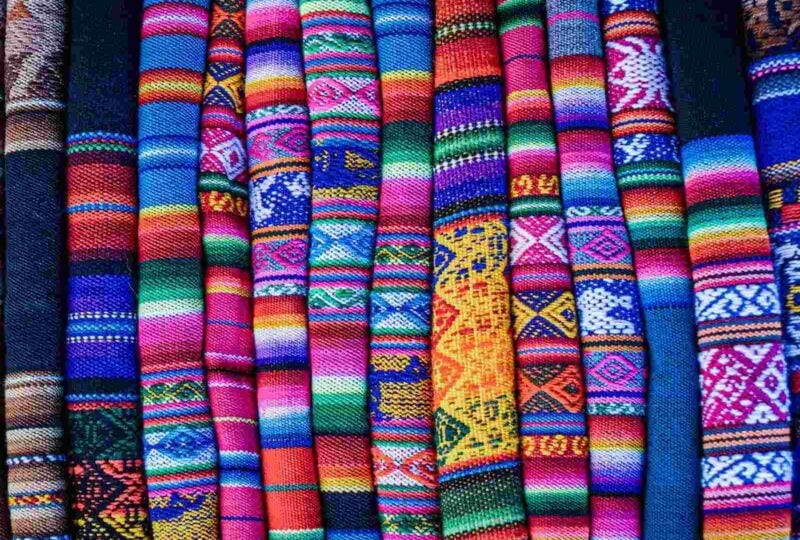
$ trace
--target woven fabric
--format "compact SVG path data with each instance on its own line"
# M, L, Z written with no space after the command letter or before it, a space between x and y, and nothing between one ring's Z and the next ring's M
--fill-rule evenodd
M250 0L247 5L246 24L247 54L246 117L250 181L250 218L254 283L254 323L263 476L271 540L320 540L324 538L318 480L311 428L311 399L306 318L308 234L310 207L310 172L309 123L302 64L299 0Z
M444 537L462 540L487 539L527 539L514 384L515 369L510 314L510 292L506 275L509 248L504 127L502 111L501 61L495 23L495 8L493 0L439 0L435 5L434 184L433 206L434 246L434 282L431 344L434 393L434 415Z
M265 536L264 503L261 491L261 467L256 394L254 347L250 301L252 282L250 275L248 184L244 112L244 37L245 9L244 0L213 0L202 107L199 189L205 274L205 340L204 357L210 404L219 453L219 495L220 535L222 539L260 540Z
M677 136L659 18L659 2L655 0L602 0L602 8L607 81L614 161L621 200L632 245L649 351L647 414L647 470L644 503L645 537L649 540L690 539L699 535L701 490L698 470L700 411L691 274L687 242L685 205Z
M742 52L737 45L738 4L721 0L666 0L664 11L677 109L688 218L688 233L694 285L702 396L703 459L702 468L704 519L703 538L717 540L748 538L788 539L790 526L792 456L789 450L789 404L786 367L781 340L780 308L765 221L742 70Z
M757 156L762 185L767 201L767 219L783 316L784 349L789 371L792 408L792 430L794 437L793 537L800 538L800 449L798 442L800 431L800 306L796 301L796 293L800 288L800 126L797 121L800 116L800 5L798 0L780 2L773 0L743 0L742 4L750 61L748 76L752 85L752 102Z
M592 520L591 538L637 539L641 534L640 514L644 463L645 348L638 292L629 239L624 220L614 173L605 87L605 72L597 2L589 0L547 0L547 16L551 76L567 235L579 318L583 360L587 389L587 406L590 449L590 500Z
M142 24L139 96L139 333L144 432L144 453L151 519L154 539L218 538L218 458L203 367L203 341L204 315L201 234L197 193L201 104L208 29L209 0L146 0Z
M369 372L372 457L383 540L422 539L432 540L439 538L440 524L433 432L430 354L431 276L431 212L433 139L433 17L431 0L408 0L402 4L392 0L372 0L381 81L383 118L381 189L370 307L371 351Z
M70 61L67 118L67 177L66 194L68 269L66 344L66 395L69 435L70 506L73 538L78 539L149 539L147 503L141 448L135 286L137 214L136 147L136 102L141 4L134 0L84 0L73 2L70 12Z
M5 149L6 287L4 334L6 350L5 362L6 432L8 502L13 539L46 538L50 540L69 539L65 500L66 478L65 466L63 360L64 349L63 210L63 167L65 87L65 43L66 5L60 0L11 0L7 6L7 28L5 53L6 143Z
M3 324L3 304L5 300L5 263L4 259L5 249L5 221L4 217L5 185L4 175L5 169L5 101L4 83L6 12L6 0L0 0L0 59L4 59L0 63L0 353L4 358L5 352L4 342L2 338ZM6 464L6 447L5 396L4 385L0 384L0 479L7 479ZM8 507L7 482L0 482L0 540L7 540L11 534ZM0 365L0 378L5 379L5 360Z
M300 0L306 84L311 122L311 144L313 154L308 306L314 434L327 539L332 540L357 538L361 540L380 538L371 466L371 449L367 394L367 373L369 345L368 295L378 207L380 131L381 120L379 83L369 6L367 0Z
M589 538L588 480L588 445L585 416L585 392L579 346L577 316L568 259L564 220L562 216L559 170L547 71L547 39L544 26L544 0L500 0L498 9L505 81L511 228L510 247L513 325L517 363L517 386L521 441L529 530L532 539Z

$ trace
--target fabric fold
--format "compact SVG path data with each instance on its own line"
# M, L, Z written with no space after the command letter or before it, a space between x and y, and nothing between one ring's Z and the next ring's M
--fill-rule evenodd
M367 374L369 350L368 293L372 267L380 183L380 91L370 9L367 0L300 0L306 85L311 123L312 175L308 310L314 438L327 540L381 538L372 473Z
M150 534L142 453L136 314L136 243L138 202L136 168L138 63L141 2L134 0L74 0L70 9L70 58L67 112L67 172L66 199L68 261L66 347L66 393L69 443L70 500L72 532L74 539L147 539Z
M520 434L529 530L532 539L568 538L572 540L589 538L590 522L588 496L588 443L585 413L586 398L582 372L576 308L569 265L564 221L562 214L560 179L547 67L547 39L545 25L545 0L504 0L497 2L504 67L511 224L510 248L513 324L517 365L517 392L520 417Z
M570 258L578 313L583 365L586 379L590 466L591 537L599 539L637 539L641 537L641 515L645 452L645 371L646 355L640 304L630 242L623 215L613 164L598 2L591 0L547 0L550 69L558 147L562 179L562 193Z
M633 252L649 354L647 408L647 469L644 499L644 537L649 540L687 540L698 537L701 514L701 487L698 473L700 394L696 353L693 301L679 145L659 19L659 0L602 0L601 5L614 166Z
M800 538L800 449L798 442L800 433L800 310L795 299L800 283L800 1L777 2L773 0L742 0L747 47L750 59L748 74L751 85L751 101L754 119L756 149L761 183L767 206L766 214L783 316L783 343L789 372L794 460L792 538Z
M155 540L216 539L219 535L218 455L203 367L204 320L202 248L197 187L200 146L200 114L208 32L209 0L146 0L142 23L139 92L139 343L144 432L143 441L151 523Z
M790 531L792 457L790 452L789 405L786 362L783 354L781 315L760 187L742 64L743 52L737 43L738 3L724 0L667 0L663 7L669 47L669 58L677 111L688 218L688 235L694 287L702 397L702 436L703 538L717 540L749 538L788 539Z
M372 0L382 96L383 123L381 169L382 177L370 306L370 362L369 371L372 459L383 540L419 539L433 540L441 537L433 431L430 351L431 277L431 217L433 134L433 9L431 0Z
M252 251L254 313L253 317L256 351L258 402L264 487L270 540L322 540L324 536L318 479L311 424L311 397L306 306L307 296L307 266L309 238L311 154L309 143L310 129L302 60L299 0L248 0L246 13L247 71L246 87L247 137L250 183L250 219Z
M434 181L433 202L434 257L432 331L431 341L434 395L434 415L444 537L462 540L527 539L514 382L515 370L510 314L510 294L507 276L509 244L501 61L495 22L496 14L493 0L438 0L435 5Z
M220 537L224 540L261 540L265 535L256 393L254 347L250 298L251 293L247 158L244 113L244 42L245 0L212 0L210 29L202 104L199 191L205 278L205 306L204 357L211 413L219 451L219 501Z
M0 354L4 360L0 364L0 375L5 381L5 344L2 336L3 324L3 305L5 301L5 239L6 235L5 218L5 137L6 133L5 120L5 77L4 73L5 61L6 0L0 0L0 59L3 59L0 63ZM7 480L6 455L6 434L5 394L4 385L0 385L0 478ZM0 485L0 540L9 540L11 533L8 506L7 481L2 481Z
M60 0L10 0L7 6L7 27L5 55L6 127L5 149L6 293L4 309L7 482L12 538L46 538L50 540L70 539L66 503L66 447L64 423L64 231L63 222L64 126L66 59L65 47L66 3Z

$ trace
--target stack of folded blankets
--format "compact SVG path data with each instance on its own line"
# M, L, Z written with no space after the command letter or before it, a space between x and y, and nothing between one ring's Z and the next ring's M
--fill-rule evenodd
M0 0L0 377L0 540L800 540L800 0Z

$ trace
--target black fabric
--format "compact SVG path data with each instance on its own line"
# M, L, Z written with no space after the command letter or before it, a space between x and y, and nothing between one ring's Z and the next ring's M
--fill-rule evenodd
M738 0L663 0L663 12L667 41L667 49L673 85L673 93L678 109L677 120L679 136L685 141L701 137L745 133L751 133L749 105L746 99L743 36Z

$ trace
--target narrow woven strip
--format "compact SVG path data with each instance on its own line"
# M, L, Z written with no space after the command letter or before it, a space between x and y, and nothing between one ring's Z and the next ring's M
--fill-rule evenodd
M259 540L265 537L265 513L262 493L260 452L256 393L254 348L250 299L251 292L247 161L244 114L244 37L245 9L244 0L213 0L201 118L201 139L199 184L205 275L205 341L204 356L210 405L219 452L219 501L220 537L225 540Z
M11 0L7 6L7 38L5 52L6 131L5 161L6 275L7 282L4 325L6 378L5 383L6 410L7 482L12 539L66 540L70 539L65 500L66 478L65 466L63 360L64 343L63 214L63 194L65 79L65 41L66 3L59 0Z
M623 207L633 250L649 352L647 411L647 468L644 507L645 537L649 540L688 540L698 537L701 517L701 489L698 471L700 411L691 274L687 242L686 217L678 142L660 26L658 0L603 0L601 5L605 46L606 74L613 146L613 158Z
M74 539L142 540L150 537L141 443L135 283L137 225L136 120L141 3L135 0L84 0L71 4L69 96L67 111L67 228L68 266L66 395L68 418L71 522Z
M369 374L372 435L372 456L383 540L434 540L441 535L433 432L431 368L430 364L431 270L431 215L433 140L433 16L431 0L372 0L383 104L382 173L379 215L371 296L371 353Z
M369 351L368 293L378 208L380 131L380 95L370 13L367 0L300 0L303 45L313 156L312 186L312 208L308 311L312 382L314 442L317 455L327 540L381 538L372 477L370 432L367 399L367 371Z
M435 426L444 537L462 540L527 539L514 383L515 369L511 330L509 285L506 276L509 249L505 149L502 108L502 74L493 0L437 0L435 8L435 154L433 211L434 221L434 277L432 351Z
M590 525L588 498L588 440L586 435L585 396L578 335L578 325L561 203L559 170L547 71L547 39L544 26L545 0L499 0L498 9L505 78L508 162L510 183L512 312L517 363L517 383L520 429L529 530L532 539L588 539Z
M5 263L4 259L6 230L4 217L5 213L5 175L5 95L4 88L5 84L4 73L6 18L6 0L0 0L0 59L4 59L0 63L0 355L5 355L5 347L3 337L3 306L5 302ZM6 432L5 396L4 385L0 385L0 479L7 479L6 460ZM10 539L11 532L8 505L7 482L0 482L0 539L5 540ZM0 377L5 378L5 361L1 361L0 366Z
M800 447L798 443L800 431L800 306L796 300L797 292L800 288L800 123L800 0L777 2L773 0L742 0L742 6L750 56L749 77L752 84L752 105L755 122L755 136L757 156L762 186L768 202L767 217L781 305L783 309L783 339L790 380L794 465L792 536L800 539Z
M324 539L318 481L311 428L311 398L306 319L308 234L310 207L310 173L309 122L301 56L299 0L248 0L246 17L247 71L246 95L248 155L249 159L254 311L258 398L263 475L271 540L320 540Z
M605 72L597 2L590 0L547 0L547 10L553 96L567 233L579 316L582 350L587 389L590 454L590 473L591 537L598 539L638 539L641 534L641 501L644 464L645 348L638 292L631 251L614 173L605 87Z
M703 537L709 540L788 539L790 531L792 457L789 448L789 399L781 333L780 308L765 221L741 63L742 55L736 40L738 4L724 0L666 0L664 10L676 104L688 215L688 234L694 284L702 394L703 459L702 468L704 506Z
M144 432L144 450L151 520L155 539L214 539L218 537L218 492L217 453L203 368L203 339L204 317L201 238L197 190L199 154L200 116L208 25L209 0L147 0L143 15L139 96L139 193L140 197L139 248L140 289L139 296L139 330Z

